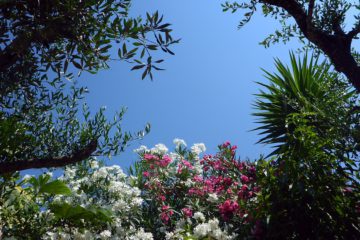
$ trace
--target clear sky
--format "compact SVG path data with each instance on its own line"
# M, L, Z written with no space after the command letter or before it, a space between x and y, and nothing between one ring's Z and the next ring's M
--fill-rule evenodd
M109 118L123 106L129 107L123 123L124 128L131 131L136 131L142 128L148 121L152 127L150 134L146 136L144 140L133 143L124 154L112 160L109 164L118 164L125 168L137 159L132 150L142 144L150 147L157 143L164 143L171 149L173 138L182 138L190 145L194 143L202 142L206 144L209 153L214 153L217 145L227 140L238 146L238 153L242 159L248 158L254 159L263 154L269 153L269 147L255 143L259 138L256 132L249 131L256 127L255 120L251 115L255 98L254 94L258 93L259 87L254 81L265 81L260 68L272 71L274 69L273 58L277 57L288 63L288 54L291 49L295 50L299 46L296 39L290 44L285 45L281 43L266 49L258 43L275 30L278 25L275 21L257 14L250 23L240 30L236 30L238 23L242 16L240 13L235 14L223 13L220 5L221 1L190 0L174 1L165 0L149 1L134 0L130 13L135 16L144 15L146 11L152 12L157 10L164 15L165 21L171 23L174 30L172 35L183 40L173 49L175 56L166 55L164 65L167 71L155 72L154 81L147 80L141 81L141 72L130 72L131 65L121 62L112 62L110 70L104 70L95 75L85 75L80 83L88 86L90 92L87 96L87 101L92 110L96 111L100 106L106 106Z

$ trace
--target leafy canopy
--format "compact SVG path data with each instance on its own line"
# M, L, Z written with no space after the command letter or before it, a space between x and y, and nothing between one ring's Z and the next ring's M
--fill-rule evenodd
M131 0L67 1L1 1L0 6L0 23L1 27L0 38L0 128L1 132L0 169L0 174L31 168L59 167L79 161L95 155L116 155L123 150L129 141L143 136L149 130L149 126L135 135L123 131L121 125L124 109L120 110L113 120L106 120L103 108L92 116L83 99L87 89L76 84L75 73L85 71L96 74L100 69L107 68L109 61L116 60L126 61L136 65L132 69L144 69L142 79L149 75L152 79L152 69L161 70L153 63L162 63L162 58L153 62L151 54L157 50L173 54L169 47L179 41L172 38L170 24L163 22L163 18L157 11L153 14L146 13L146 19L128 17ZM117 56L111 55L112 46L118 46Z
M238 26L241 27L250 21L255 12L260 8L264 17L271 17L277 19L281 25L280 30L275 30L275 33L265 38L265 40L260 43L267 47L271 44L276 43L281 41L285 43L295 36L308 46L318 52L324 53L332 62L336 70L344 74L355 88L360 92L360 75L359 58L358 50L353 48L353 43L358 39L358 35L360 31L360 6L358 1L336 0L290 0L286 1L280 0L244 0L242 1L235 1L231 3L227 1L222 5L224 11L228 11L235 12L241 9L245 11L243 19ZM349 23L353 24L349 29Z

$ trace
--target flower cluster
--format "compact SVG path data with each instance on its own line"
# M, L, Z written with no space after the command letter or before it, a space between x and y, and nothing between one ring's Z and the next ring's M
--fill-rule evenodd
M112 221L101 228L96 228L92 229L90 225L85 229L79 229L72 227L55 228L53 231L48 231L44 237L46 239L68 239L72 238L81 239L127 239L131 240L144 239L153 239L152 234L146 232L141 228L130 227L137 219L141 217L141 211L143 200L140 195L140 189L130 185L134 179L126 175L119 166L104 166L100 167L96 159L89 162L91 168L84 173L79 167L71 167L66 169L63 176L59 178L66 182L73 191L71 195L64 196L60 195L55 197L54 203L61 203L65 202L74 205L79 205L85 208L93 206L107 210L112 213Z
M177 240L184 239L184 236L195 239L206 239L227 240L236 239L237 235L235 234L229 234L226 230L222 230L219 224L219 220L215 218L205 221L205 216L200 212L196 212L193 217L194 218L181 219L175 223L175 229L171 232L165 232L165 239L170 240Z
M256 195L259 189L256 185L256 169L254 164L240 161L236 159L236 147L227 142L219 146L219 152L214 155L206 155L200 156L206 149L204 144L195 144L187 151L185 140L175 139L175 151L169 153L166 147L162 145L158 145L151 149L143 146L135 151L142 157L137 169L138 186L143 189L142 195L149 210L149 217L153 216L153 220L156 230L152 233L158 238L163 238L165 233L182 233L177 227L181 221L185 221L191 231L186 233L199 238L207 234L216 239L224 239L221 234L212 234L205 223L198 224L191 219L199 218L199 213L203 215L203 220L215 221L221 231L221 228L230 230L233 234L248 234L253 220L250 210L256 199ZM159 146L167 151L158 151ZM235 227L242 224L241 228Z
M223 240L256 237L262 229L252 211L257 201L256 167L254 163L239 161L236 157L236 147L227 142L220 145L218 153L211 155L205 154L206 148L203 143L198 143L188 148L184 140L174 139L175 149L172 153L164 144L157 144L152 149L142 146L136 150L140 158L130 170L130 175L125 174L119 166L105 166L95 159L88 160L74 166L67 167L59 178L54 179L50 173L38 176L25 176L21 179L15 179L0 190L0 231L3 239L9 239L16 233L16 237L43 239L102 239L146 240L159 239L179 240L184 239L210 239Z

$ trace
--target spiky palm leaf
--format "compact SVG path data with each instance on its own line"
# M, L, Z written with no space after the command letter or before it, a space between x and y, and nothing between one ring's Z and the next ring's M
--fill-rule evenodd
M288 144L289 135L294 130L294 126L289 126L288 121L289 116L296 113L303 113L313 115L317 120L324 119L339 101L342 104L347 101L354 94L348 88L343 85L338 85L336 91L332 91L334 83L339 83L338 76L331 71L330 65L325 62L318 65L318 59L313 56L309 58L306 54L302 59L295 57L294 53L290 53L291 68L283 64L279 59L275 59L275 65L278 73L271 73L264 70L265 76L271 83L268 84L256 82L268 90L266 92L261 89L259 94L256 94L257 99L254 105L257 112L252 115L259 117L257 123L262 125L256 128L263 136L257 143L274 144L275 150L269 155L279 154ZM323 121L315 124L326 125L329 125L329 122ZM322 127L317 125L318 129Z

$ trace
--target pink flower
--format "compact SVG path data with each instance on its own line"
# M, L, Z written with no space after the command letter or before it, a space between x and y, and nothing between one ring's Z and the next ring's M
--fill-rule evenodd
M232 184L232 179L228 177L223 178L223 181L224 185L229 186Z
M159 158L157 156L150 154L145 153L143 158L146 160L158 160Z
M170 218L166 212L162 212L164 213L161 213L160 217L162 221L166 224L169 222Z
M193 214L191 209L189 208L183 208L182 211L183 212L185 216L190 217L192 217Z
M170 217L175 213L171 210L169 210L170 208L170 206L164 205L163 207L162 205L161 211L162 209L162 213L160 215L161 220L166 224L168 224L168 223L170 219Z
M205 193L201 190L196 188L191 188L188 190L188 194L191 195L203 196L204 194Z
M172 161L172 160L169 156L165 155L164 155L162 159L160 160L159 165L161 167L165 167L169 165Z
M249 179L246 175L242 175L240 179L241 179L242 183L248 183L249 181Z
M144 171L143 174L144 177L149 177L150 175L150 173L146 171Z
M180 174L182 173L182 165L179 164L178 166L177 173Z
M193 180L196 182L202 182L203 181L202 177L201 177L197 175L193 177Z
M224 148L228 147L229 145L230 147L230 143L231 142L227 141L223 143L222 146Z
M187 167L190 169L193 169L193 167L190 162L186 161L187 160L182 160L182 163Z
M217 170L221 170L222 169L222 165L221 161L215 161L213 164L214 169Z
M165 211L169 209L171 207L167 205L163 205L161 209L163 211Z
M247 191L248 189L248 187L245 183L243 186L242 184L241 190L243 191Z
M232 201L229 199L223 203L219 205L219 211L222 216L223 217L225 221L229 220L239 208L239 206L237 202L236 201Z

